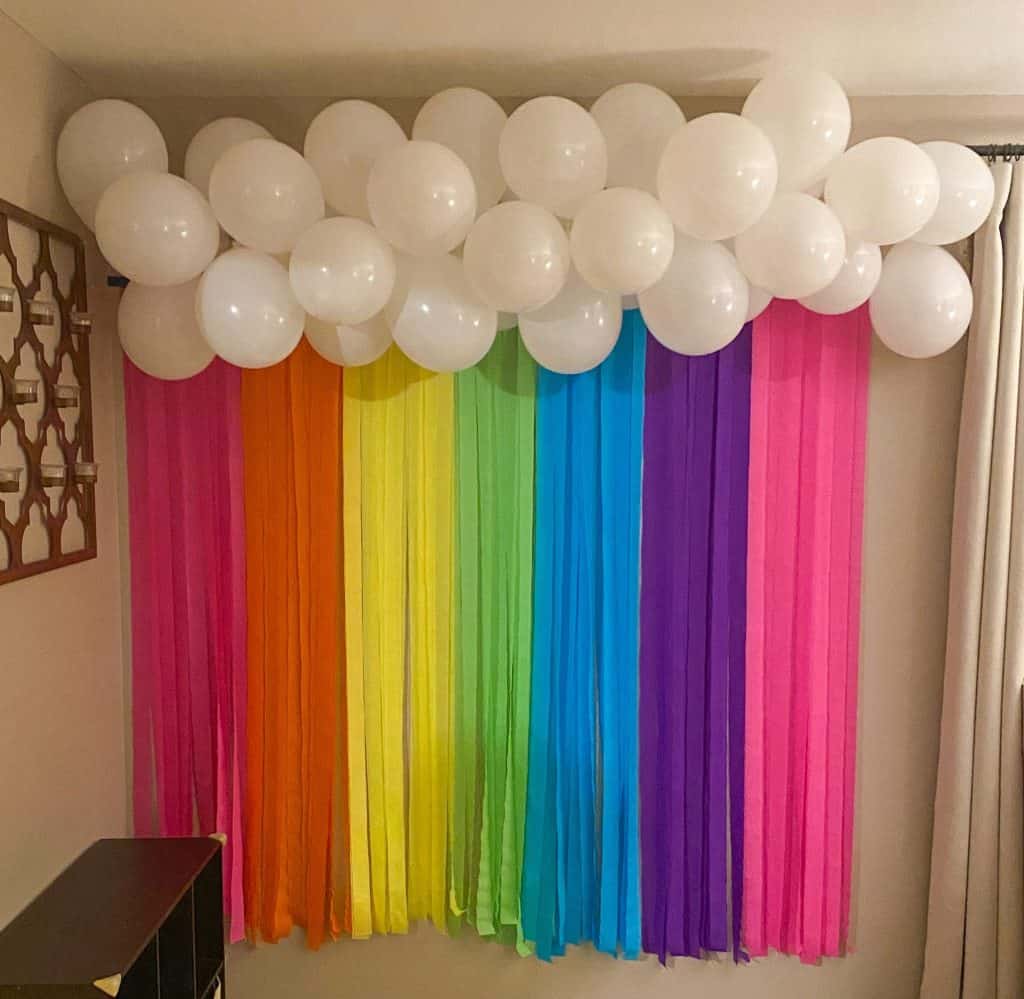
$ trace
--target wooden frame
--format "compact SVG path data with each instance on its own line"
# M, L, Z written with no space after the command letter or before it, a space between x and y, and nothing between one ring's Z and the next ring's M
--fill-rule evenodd
M94 462L89 345L91 322L88 318L84 244L78 235L6 201L0 200L0 254L10 265L15 310L20 311L20 322L9 353L7 337L0 338L0 433L12 426L24 457L22 479L17 492L0 493L0 538L6 546L6 567L0 569L0 585L97 556L94 486L84 470L76 474L76 463ZM15 398L14 383L22 352L27 346L34 356L43 403L35 437L30 437L21 405ZM59 334L51 362L47 362L45 346L30 315L30 305L40 293L44 276L49 277L55 321L59 322ZM54 393L66 358L69 362L78 386L78 418L72 432L63 418ZM11 222L36 233L39 253L32 265L31 279L25 282L18 270L18 258L11 235ZM34 507L39 510L49 544L49 557L35 561L25 561L23 541ZM49 430L53 431L66 468L64 486L45 485L42 479L43 452ZM64 552L62 533L73 500L84 531L84 547ZM63 244L72 250L74 266L67 292L62 292L52 251L54 242Z

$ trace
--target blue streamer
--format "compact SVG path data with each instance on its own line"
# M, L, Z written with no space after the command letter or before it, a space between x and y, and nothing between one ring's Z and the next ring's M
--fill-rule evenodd
M638 775L638 624L642 430L646 333L637 311L626 312L617 348L599 368L581 375L564 376L541 370L538 374L533 665L531 697L530 757L522 896L523 932L543 960L562 954L566 946L593 940L601 951L637 958L640 950Z

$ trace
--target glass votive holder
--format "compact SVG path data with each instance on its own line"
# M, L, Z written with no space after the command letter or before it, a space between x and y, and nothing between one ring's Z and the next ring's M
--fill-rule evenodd
M93 484L97 481L98 473L98 463L94 461L76 461L74 467L74 477L76 482L82 484Z
M0 313L13 313L14 307L17 296L17 292L15 288L8 286L2 286L0 289Z
M18 491L20 487L21 477L23 469L19 466L6 466L0 468L0 493L13 493Z
M69 408L78 406L79 402L80 392L79 386L71 384L56 383L53 387L53 402L55 407L60 408Z
M12 386L12 393L13 399L16 404L25 404L37 402L39 397L39 379L14 379Z
M56 486L62 486L66 483L67 477L67 466L62 464L41 464L39 468L41 485L49 487Z
M55 324L56 306L54 302L47 300L35 299L29 302L28 310L30 322L35 325L44 326L51 326Z
M72 333L83 334L87 334L92 331L93 319L92 315L87 312L76 310L72 310L70 316L70 325Z

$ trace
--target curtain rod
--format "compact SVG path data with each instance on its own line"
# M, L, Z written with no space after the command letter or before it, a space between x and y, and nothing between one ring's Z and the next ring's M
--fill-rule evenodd
M990 162L1002 159L1004 162L1019 161L1024 157L1024 144L989 144L985 145L971 145L971 149Z

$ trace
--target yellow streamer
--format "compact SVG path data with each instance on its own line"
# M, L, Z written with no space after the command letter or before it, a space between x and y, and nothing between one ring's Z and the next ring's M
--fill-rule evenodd
M451 375L433 375L413 365L396 347L369 367L346 369L343 381L343 488L348 786L349 883L352 936L407 931L409 919L430 918L440 929L447 929L447 839L450 768L449 716L452 646L454 380ZM408 842L406 826L406 761L408 756Z
M406 393L407 405L406 465L408 477L409 576L410 595L410 723L409 886L411 918L430 918L440 930L447 930L447 834L450 773L449 734L450 681L452 668L452 615L454 471L454 377L412 369Z

